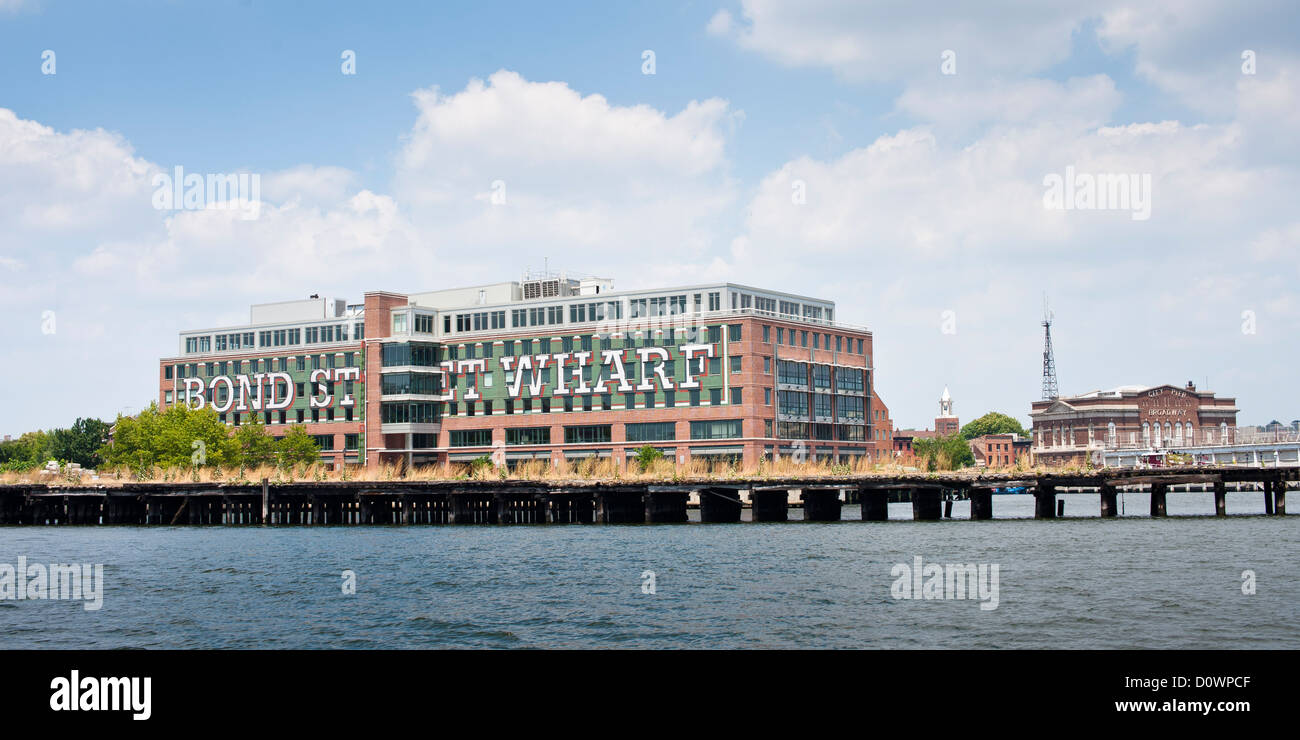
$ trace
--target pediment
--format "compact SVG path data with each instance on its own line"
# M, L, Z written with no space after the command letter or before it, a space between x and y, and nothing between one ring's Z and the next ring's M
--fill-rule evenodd
M1051 405L1037 413L1037 415L1042 415L1060 413L1069 413L1077 411L1075 407L1061 400L1057 399Z

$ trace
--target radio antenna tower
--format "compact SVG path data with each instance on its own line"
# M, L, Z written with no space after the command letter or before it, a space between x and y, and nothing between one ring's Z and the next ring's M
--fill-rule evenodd
M1043 369L1042 388L1042 400L1053 400L1059 397L1058 383L1055 366L1050 329L1053 316L1049 308L1046 293L1043 295L1043 318L1042 325L1044 329Z

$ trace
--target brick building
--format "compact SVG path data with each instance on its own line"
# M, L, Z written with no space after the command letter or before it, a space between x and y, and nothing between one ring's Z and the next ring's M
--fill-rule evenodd
M1014 433L984 435L971 439L969 443L977 464L992 468L1013 467L1023 460L1027 465L1031 459L1030 440Z
M1033 453L1036 461L1048 465L1081 464L1089 460L1100 465L1104 451L1119 449L1143 449L1158 450L1173 446L1232 444L1235 433L1237 409L1233 398L1217 398L1213 392L1199 390L1189 381L1183 388L1171 385L1149 386L1128 386L1032 403Z
M911 429L901 429L893 432L892 447L895 459L901 462L908 462L914 459L913 441L917 439L927 439L960 433L960 421L953 411L954 402L946 385L939 400L940 411L934 420L934 428L921 430Z
M300 423L321 443L323 460L336 464L437 464L493 455L508 462L609 457L620 462L637 448L651 444L682 462L699 457L756 461L762 455L800 454L849 460L877 453L876 424L889 422L873 412L872 335L866 329L836 322L834 302L727 283L616 293L610 280L547 274L518 281L421 293L368 292L360 304L320 298L252 306L248 325L181 332L178 355L159 361L159 405L214 406L222 421L235 427L257 417L275 434Z

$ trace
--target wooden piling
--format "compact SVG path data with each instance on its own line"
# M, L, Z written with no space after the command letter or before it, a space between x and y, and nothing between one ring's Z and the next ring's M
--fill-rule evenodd
M860 488L859 493L859 498L861 509L861 520L866 521L886 521L888 517L888 494L886 490L878 489Z
M937 487L912 488L911 495L914 521L937 521L941 519L941 492Z
M1100 487L1100 516L1103 518L1111 518L1116 517L1118 513L1117 504L1117 488L1112 484L1103 482Z
M1151 484L1150 507L1150 516L1155 517L1161 517L1166 516L1166 501L1168 484L1162 481L1156 481Z
M1035 487L1033 493L1035 500L1035 518L1042 519L1051 519L1056 517L1056 495L1055 486L1041 483Z
M657 491L649 490L644 495L645 521L653 523L684 523L688 521L687 508L687 503L689 495L687 491Z
M755 489L750 492L751 512L751 519L755 522L781 522L788 521L788 500L789 492L785 489Z
M740 521L742 507L739 490L728 488L701 488L698 492L700 506L701 522L708 523L732 523Z
M842 503L840 499L840 488L831 488L804 487L801 491L801 499L803 503L805 521L840 521L842 513Z

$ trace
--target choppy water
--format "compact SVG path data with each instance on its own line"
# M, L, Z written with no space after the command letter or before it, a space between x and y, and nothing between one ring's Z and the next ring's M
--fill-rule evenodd
M1096 520L1097 496L1069 495L1064 520L1034 521L1032 496L996 496L994 522L860 522L857 506L845 506L841 523L626 525L423 526L308 528L78 527L0 528L0 562L89 562L105 564L104 608L90 612L69 601L0 601L0 648L603 648L916 647L939 648L1213 648L1300 647L1300 516L1185 516L1213 512L1211 493L1169 493L1169 518L1148 520L1145 494L1126 494L1125 519ZM925 562L999 564L999 607L983 612L976 600L894 600L891 567L920 555ZM1263 512L1262 494L1228 494L1229 512ZM356 572L357 593L342 594L342 571ZM910 504L890 504L890 520L911 519ZM1242 594L1242 572L1256 573L1257 593ZM643 593L643 571L655 573L655 594ZM968 503L958 502L953 516L968 517Z

